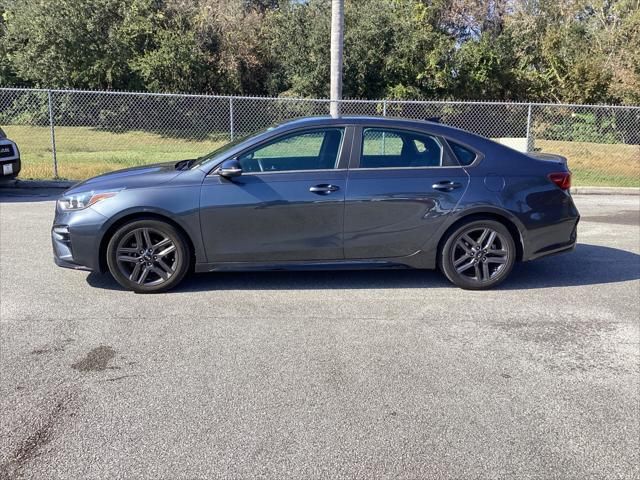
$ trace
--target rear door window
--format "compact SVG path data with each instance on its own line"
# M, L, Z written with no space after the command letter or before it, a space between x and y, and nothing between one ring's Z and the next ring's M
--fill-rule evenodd
M407 168L438 167L442 166L444 153L443 147L439 140L429 135L415 132L380 128L366 128L363 132L360 168Z

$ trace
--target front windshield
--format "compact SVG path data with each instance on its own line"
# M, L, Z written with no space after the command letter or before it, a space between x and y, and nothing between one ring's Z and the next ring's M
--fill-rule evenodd
M245 141L249 138L253 137L273 129L275 127L269 127L261 131L248 135L244 135L229 142L221 146L215 150L201 157L197 158L195 162L190 165L191 168L196 168L201 165L215 157L226 152L241 143Z

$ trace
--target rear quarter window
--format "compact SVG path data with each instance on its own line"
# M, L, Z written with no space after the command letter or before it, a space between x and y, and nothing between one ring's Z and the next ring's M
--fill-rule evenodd
M449 145L457 158L460 164L464 166L468 166L472 164L475 160L477 156L475 152L454 142L448 141Z

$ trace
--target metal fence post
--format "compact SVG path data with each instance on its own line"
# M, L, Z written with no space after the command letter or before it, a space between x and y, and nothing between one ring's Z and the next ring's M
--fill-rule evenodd
M383 155L386 154L386 134L383 130L382 137L382 150ZM384 99L383 102L383 117L386 117L387 110L387 106L386 99Z
M531 152L534 148L532 134L531 136L532 116L532 105L533 104L529 103L528 108L527 118L526 137L526 144L527 152Z
M48 96L49 117L50 125L50 132L52 149L53 167L53 177L57 179L58 176L57 154L56 150L55 129L54 124L53 109L52 94L51 90L47 90Z
M229 97L229 106L230 126L230 141L234 141L234 118L233 101L233 97Z

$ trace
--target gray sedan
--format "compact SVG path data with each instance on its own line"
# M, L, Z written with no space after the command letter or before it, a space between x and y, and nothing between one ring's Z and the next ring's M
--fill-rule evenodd
M198 159L145 166L105 174L74 186L58 200L52 233L55 262L60 266L109 272L126 288L140 293L161 292L177 285L189 271L206 272L233 270L395 268L440 269L451 282L467 290L495 287L507 277L516 261L524 261L574 249L579 215L569 193L571 174L562 156L524 154L474 134L434 122L371 117L311 118L292 121L223 147Z

